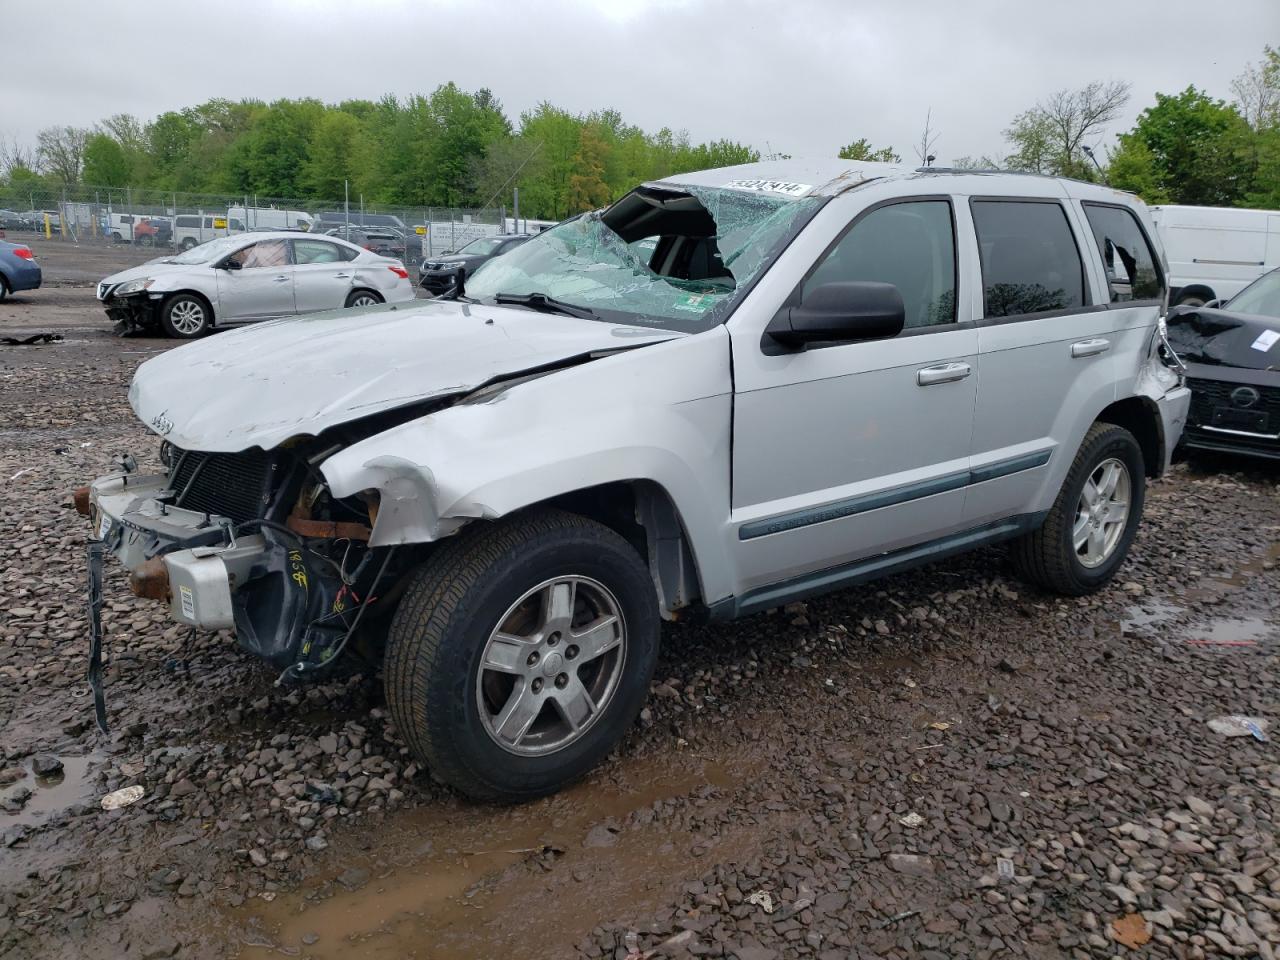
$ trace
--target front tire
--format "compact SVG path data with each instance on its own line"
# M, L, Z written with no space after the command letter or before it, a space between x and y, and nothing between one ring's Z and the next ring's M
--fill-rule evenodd
M207 333L211 326L212 317L209 305L201 298L192 294L177 294L169 299L164 305L161 312L161 326L167 336L179 339L194 339Z
M436 776L476 800L519 801L551 793L576 780L601 761L632 725L647 695L656 662L659 628L654 589L646 567L634 548L609 528L574 514L547 509L465 532L444 545L416 574L392 621L385 665L386 696L393 718L412 750Z
M1055 502L1041 528L1014 542L1010 556L1020 577L1052 591L1073 597L1093 592L1105 585L1124 561L1140 521L1145 497L1145 467L1141 449L1132 434L1122 427L1098 421L1087 432Z

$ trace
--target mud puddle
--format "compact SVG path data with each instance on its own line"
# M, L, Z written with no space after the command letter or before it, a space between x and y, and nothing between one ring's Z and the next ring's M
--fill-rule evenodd
M330 873L304 890L266 902L260 899L226 917L240 931L241 957L381 958L434 957L483 960L504 955L544 955L567 950L603 919L637 913L669 899L702 858L712 863L735 858L763 842L764 829L755 825L713 835L656 817L664 802L695 796L702 805L727 804L736 787L749 776L749 770L692 758L665 758L629 763L556 796L511 809L467 804L403 814L386 827L367 851L337 852Z
M1246 647L1255 646L1271 633L1272 625L1265 619L1254 617L1225 617L1215 619L1194 628L1187 638L1187 642L1194 645L1209 646L1239 646Z
M61 813L74 804L88 802L94 798L95 792L90 767L103 759L99 754L81 756L59 756L64 768L58 773L48 777L37 776L32 772L30 763L23 764L25 776L0 791L0 798L11 797L18 791L30 791L30 795L17 812L9 813L0 808L0 834L13 826L36 826L49 817Z

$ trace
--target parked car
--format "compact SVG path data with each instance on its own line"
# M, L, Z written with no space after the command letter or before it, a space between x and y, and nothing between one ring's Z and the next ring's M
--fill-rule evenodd
M387 229L340 227L328 230L325 235L339 237L362 248L386 257L393 257L403 262L406 256L406 244L403 236L394 231Z
M327 314L208 339L146 360L128 393L135 413L164 440L165 472L103 476L75 496L105 551L124 561L141 595L167 598L176 621L209 630L235 628L239 642L295 680L323 672L364 627L365 651L384 649L387 700L399 733L434 774L474 797L520 799L556 790L605 757L635 719L650 689L662 618L736 618L1000 541L1011 541L1014 566L1031 582L1069 596L1102 588L1122 565L1142 516L1146 478L1165 471L1191 397L1158 349L1166 270L1144 206L1135 197L1092 184L1017 174L919 173L906 167L844 161L775 161L679 175L638 187L613 205L545 231L479 270L459 300L431 300L370 315ZM1111 283L1103 269L1106 245L1125 251ZM658 236L648 264L628 244Z
M98 284L97 297L121 330L159 330L173 338L196 338L214 328L343 307L359 307L414 299L414 291L403 265L335 238L306 237L284 231L276 233L252 233L210 240L174 257L160 259L111 275Z
M530 238L530 234L518 234L477 238L454 254L426 259L421 264L419 285L433 295L437 296L448 292L455 287L460 270L466 278L472 276L481 265L516 248Z
M1169 205L1151 207L1151 213L1170 264L1170 304L1198 306L1213 300L1230 298L1267 271L1280 266L1280 211Z
M0 301L6 299L9 294L22 291L38 289L42 282L42 271L31 249L26 245L0 240Z
M195 246L208 240L245 232L245 226L241 220L220 215L209 214L177 215L174 220L177 245L183 250L188 250Z
M403 234L414 233L413 229L407 226L400 217L389 214L366 213L358 210L348 211L324 211L316 214L313 232L326 232L345 226L377 228L391 228Z
M1270 271L1225 303L1211 302L1200 307L1182 306L1170 311L1167 322L1169 343L1185 366L1193 399L1182 441L1185 448L1238 453L1280 460L1280 270Z
M115 243L133 243L136 237L141 236L141 225L146 218L143 214L123 213L109 213L106 218L105 232Z
M171 245L173 236L172 222L166 218L154 217L140 218L135 226L133 242L141 247L162 247Z
M0 229L21 230L29 230L33 229L33 224L26 216L15 211L4 209L0 209Z

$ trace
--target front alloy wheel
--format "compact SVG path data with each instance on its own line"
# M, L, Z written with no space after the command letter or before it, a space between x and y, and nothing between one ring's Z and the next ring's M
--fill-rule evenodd
M536 755L559 750L585 734L608 704L615 691L626 655L626 631L616 598L604 585L590 578L570 576L548 580L531 589L512 605L488 639L476 679L477 705L487 733L503 748L515 754Z
M387 702L399 733L435 776L476 799L523 800L552 792L580 777L609 753L634 722L648 692L657 656L659 619L653 581L636 547L599 522L559 510L544 509L493 522L477 521L441 545L413 576L392 620L384 666Z
M1076 518L1073 528L1073 543L1080 562L1084 567L1092 569L1100 566L1113 554L1125 530L1128 518L1131 483L1128 466L1121 460L1111 457L1098 464L1084 484L1076 509Z

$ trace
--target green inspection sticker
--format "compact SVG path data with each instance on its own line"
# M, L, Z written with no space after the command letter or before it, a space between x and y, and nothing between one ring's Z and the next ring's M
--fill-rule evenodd
M674 309L701 313L710 308L714 303L714 297L710 294L686 294L678 299L674 306Z

